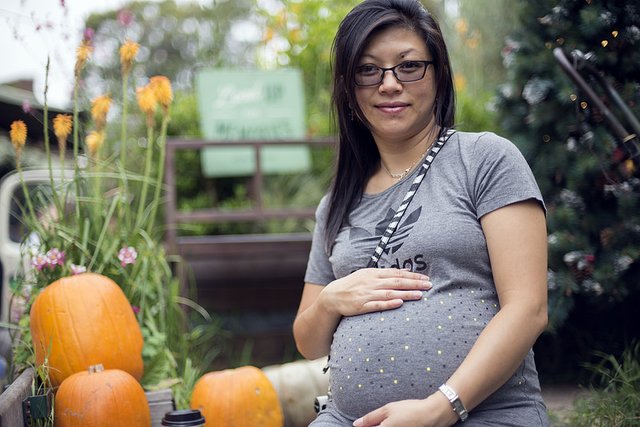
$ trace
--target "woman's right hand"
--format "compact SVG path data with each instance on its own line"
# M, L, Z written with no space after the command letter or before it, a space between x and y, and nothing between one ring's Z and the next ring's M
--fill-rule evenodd
M356 271L340 279L334 281L325 286L319 296L319 302L328 312L341 316L351 316L371 312L395 309L402 305L404 301L417 300L421 299L424 291L431 289L432 285L429 281L429 277L419 273L393 268L364 268Z
M293 330L297 347L301 354L309 359L325 356L329 353L333 335L342 316L351 316L378 311L389 310L400 307L405 301L421 299L424 291L432 288L429 277L422 274L393 268L368 268L356 271L325 286L306 282L302 295L298 313L294 321Z

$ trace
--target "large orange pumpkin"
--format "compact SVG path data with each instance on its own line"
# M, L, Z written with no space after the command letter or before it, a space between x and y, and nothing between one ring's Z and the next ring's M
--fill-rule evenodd
M112 280L102 275L91 273L84 273L59 279L46 287L37 297L32 306L30 314L31 331L37 365L42 365L46 358L49 368L49 376L54 387L60 385L64 379L77 372L83 371L92 365L103 364L106 369L120 369L129 373L139 381L142 377L143 371L142 353L143 339L140 328L130 304L120 287Z
M191 400L191 409L200 409L206 420L205 426L228 427L282 427L284 423L284 418L277 394L271 382L261 370L252 366L245 366L239 368L207 373L198 380L193 389Z
M58 390L55 397L54 420L56 427L151 427L150 409L144 391L138 381L129 374L121 370L104 370L102 365L93 366L87 371L75 373L63 381Z

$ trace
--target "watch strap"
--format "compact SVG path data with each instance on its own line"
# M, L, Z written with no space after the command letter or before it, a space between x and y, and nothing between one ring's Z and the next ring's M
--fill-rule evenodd
M459 418L462 423L468 418L469 414L464 405L460 399L458 395L452 388L445 384L443 384L439 387L439 391L442 392L451 404L453 410Z

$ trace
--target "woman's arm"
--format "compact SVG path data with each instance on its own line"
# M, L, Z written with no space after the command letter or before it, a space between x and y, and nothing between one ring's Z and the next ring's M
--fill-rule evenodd
M329 352L333 334L341 318L339 314L333 314L328 310L322 307L322 302L318 299L324 287L325 286L306 283L304 287L298 312L293 325L293 331L296 344L300 353L308 359L314 359L320 357L326 356Z
M476 406L507 381L521 363L528 352L547 325L547 236L544 212L539 203L532 200L507 206L490 213L481 218L481 224L486 237L494 280L500 304L500 310L483 331L464 362L447 382L457 392L469 411Z
M305 284L298 312L292 328L297 347L301 354L310 360L328 355L333 335L342 316L351 316L369 312L393 309L402 305L405 300L417 300L422 298L422 291L430 289L431 284L428 277L422 274L393 268L366 268L334 281L325 286L308 283Z
M506 206L481 217L481 224L486 237L492 270L501 309L487 325L463 362L447 382L457 393L469 412L506 382L515 371L547 324L547 238L544 212L539 203L532 200ZM458 420L445 396L438 391L424 400L394 402L368 414L356 422L356 426L373 426L385 421L385 426L448 426Z

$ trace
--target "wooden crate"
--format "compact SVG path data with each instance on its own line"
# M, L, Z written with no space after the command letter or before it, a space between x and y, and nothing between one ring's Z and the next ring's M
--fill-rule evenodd
M34 373L32 369L27 369L12 383L8 386L6 390L0 394L0 427L24 427L23 408L22 402L31 394L32 384L34 377ZM165 413L174 410L175 406L171 389L162 389L155 391L149 391L145 393L148 401L151 414L152 423L152 427L161 427L161 420Z
M151 423L152 427L161 427L161 421L164 415L168 412L175 410L175 405L171 389L163 389L155 391L149 391L145 393L148 401L151 414Z
M34 377L34 370L30 368L24 371L14 382L9 385L5 391L0 394L0 427L24 427L22 408L22 403L31 393L32 382Z

